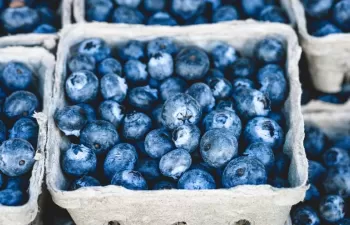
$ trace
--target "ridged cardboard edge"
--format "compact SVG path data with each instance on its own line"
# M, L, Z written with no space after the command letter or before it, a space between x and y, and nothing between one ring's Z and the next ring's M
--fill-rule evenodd
M30 48L24 47L9 47L0 49L0 64L14 60L22 62L29 66L36 74L40 78L39 83L39 87L46 92L42 94L43 103L43 111L36 113L32 116L36 119L39 125L39 135L35 158L37 160L33 166L32 175L30 179L29 194L29 200L25 205L13 207L3 206L0 205L0 224L23 225L27 225L35 219L40 209L40 205L38 205L38 200L42 190L42 184L44 179L45 161L45 151L47 139L47 115L49 108L48 104L49 104L52 97L52 85L55 62L54 56L44 49L39 47Z

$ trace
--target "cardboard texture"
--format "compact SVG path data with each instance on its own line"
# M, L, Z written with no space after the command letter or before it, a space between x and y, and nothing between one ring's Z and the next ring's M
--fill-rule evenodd
M295 15L298 30L302 47L307 57L309 69L313 83L316 89L323 92L332 93L340 92L343 82L349 83L350 79L350 62L348 59L350 56L350 34L334 34L323 37L315 37L310 35L307 30L307 23L304 8L300 0L291 0L292 9Z
M34 114L35 119L36 118L39 125L39 135L35 158L37 161L35 162L30 180L29 192L29 200L25 205L13 207L3 206L0 205L0 224L3 225L7 224L16 225L26 225L32 222L36 217L40 210L40 206L38 203L38 199L42 192L42 185L44 176L45 162L45 150L47 139L47 116L48 114L50 101L52 97L52 85L55 61L54 56L43 48L37 47L32 48L22 47L9 47L0 49L0 71L5 64L11 61L18 61L25 64L34 72L35 78L35 83L37 89L40 94L41 102L43 105L43 111ZM39 222L41 218L37 217L36 221Z
M75 25L63 29L58 49L54 88L54 94L48 118L49 122L48 129L49 135L47 148L48 154L46 163L47 185L55 203L62 207L67 209L78 225L114 224L127 225L171 225L181 221L189 225L215 224L219 225L227 224L234 225L242 224L242 220L247 220L252 225L281 225L287 220L291 206L303 200L307 186L307 161L303 145L304 133L300 102L301 98L301 87L298 75L298 63L301 52L295 33L289 26L278 24L260 24L253 22L232 22L213 25L203 25L192 27L155 27L119 25L100 23L94 23ZM286 75L288 79L290 92L283 109L286 119L288 130L283 150L291 159L289 178L292 187L283 189L274 188L269 185L255 186L240 186L230 189L226 189L195 191L181 190L149 191L131 191L122 187L114 186L84 188L74 191L66 191L69 185L69 181L64 175L60 167L60 150L68 147L68 143L53 121L53 114L55 110L68 104L65 98L64 85L67 75L66 64L72 47L87 38L98 37L103 39L114 49L122 43L134 39L146 41L162 36L169 36L182 45L197 45L209 51L216 41L225 41L236 48L244 55L252 55L252 48L257 41L269 35L276 36L284 40L287 47Z
M326 112L349 112L350 110L350 98L346 103L342 104L334 104L325 102L318 100L312 100L308 103L306 105L302 106L302 113L305 114L309 113Z

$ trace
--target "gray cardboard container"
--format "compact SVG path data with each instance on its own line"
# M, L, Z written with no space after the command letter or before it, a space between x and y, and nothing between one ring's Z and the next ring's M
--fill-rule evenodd
M325 102L318 100L312 100L307 104L303 106L302 107L302 113L305 114L313 113L328 112L350 112L350 98L346 103L342 104L334 104Z
M343 83L349 83L350 79L350 61L348 60L350 56L350 34L334 34L323 37L314 37L309 34L307 28L307 23L304 8L300 0L290 0L296 21L302 47L306 55L313 84L317 90L328 93L335 93L340 91Z
M39 197L42 192L42 185L44 177L45 161L45 150L47 139L47 116L52 96L52 86L55 61L53 55L43 48L39 47L30 48L26 47L8 47L0 49L0 70L2 70L4 64L13 61L21 62L27 65L35 74L35 82L37 85L37 89L41 96L43 107L43 112L35 113L34 115L39 125L39 135L35 158L36 160L32 171L32 175L30 179L30 184L28 192L29 196L29 200L25 205L13 207L5 206L0 205L0 224L3 225L26 225L30 223L35 219L37 224L40 224L40 214L37 216L40 211Z
M115 224L126 225L170 225L185 221L187 225L215 224L220 225L235 225L244 224L241 220L247 220L252 225L279 225L284 224L288 217L291 206L304 199L307 179L307 161L303 145L304 129L300 103L301 97L301 87L298 75L298 63L302 49L298 46L297 37L291 27L280 24L263 24L252 22L234 22L211 25L206 25L182 27L161 27L131 26L100 23L77 24L63 30L58 48L54 87L54 93L49 118L46 170L48 188L56 204L68 210L77 225ZM183 190L145 191L133 191L117 186L112 186L83 188L75 191L66 191L69 184L60 167L60 151L67 147L67 141L56 126L53 120L53 114L55 110L68 104L65 99L64 84L67 76L66 65L72 47L87 38L98 37L103 39L114 48L122 43L132 39L147 41L162 36L172 37L175 41L184 45L196 45L208 50L212 48L215 41L225 41L236 48L244 55L252 55L252 48L257 41L269 35L274 35L283 39L287 47L287 54L286 75L289 82L290 93L284 105L284 112L288 129L283 150L291 159L289 178L291 188L278 189L269 185L253 186L246 185L228 189L193 191Z

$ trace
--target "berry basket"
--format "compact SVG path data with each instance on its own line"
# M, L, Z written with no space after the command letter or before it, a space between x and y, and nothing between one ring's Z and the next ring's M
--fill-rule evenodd
M1 71L4 68L3 64L11 61L15 61L23 63L29 67L33 71L35 83L35 88L40 95L42 106L42 112L35 113L33 117L37 120L39 127L39 133L35 157L36 162L35 162L31 173L30 182L28 190L29 198L25 204L20 206L0 206L0 224L26 225L31 223L34 219L38 222L41 221L40 211L42 196L42 184L44 179L45 161L45 150L47 139L47 116L49 103L52 95L52 84L55 62L53 54L52 56L46 49L39 47L35 47L31 48L27 47L7 47L7 48L0 49L1 60L0 58Z
M310 102L303 106L302 107L302 113L305 114L320 112L336 112L349 111L350 109L350 100L349 100L343 104L335 104L324 102L320 100L311 100Z
M260 225L273 224L280 225L286 223L291 207L303 199L307 188L307 162L303 146L303 122L300 103L301 93L301 87L298 77L298 63L301 52L295 33L289 26L278 24L261 24L254 22L235 22L212 25L202 25L194 27L175 28L154 26L155 27L116 25L99 23L79 24L65 28L61 34L62 38L58 48L58 61L56 65L56 75L54 85L54 92L49 119L49 136L47 148L49 153L46 164L47 168L47 185L55 203L68 210L77 225L110 224L132 225L143 224L179 224L184 223L189 225L212 224L245 224ZM67 140L56 126L53 117L54 112L57 107L62 107L68 104L65 97L64 84L67 76L66 65L71 48L86 38L102 38L113 48L129 40L147 41L162 36L172 37L176 42L186 45L195 45L209 51L212 41L224 41L245 54L252 55L252 46L260 39L270 35L276 35L285 41L287 48L287 56L286 71L290 92L283 108L288 130L283 150L291 159L289 174L289 181L292 188L274 188L270 185L252 186L240 186L230 189L225 189L194 191L178 190L150 191L132 191L116 186L94 187L84 188L74 191L66 191L69 183L60 166L60 150L67 147Z

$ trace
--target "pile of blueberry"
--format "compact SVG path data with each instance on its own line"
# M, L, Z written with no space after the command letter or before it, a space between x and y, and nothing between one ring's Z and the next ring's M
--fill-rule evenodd
M330 34L339 33L345 33L350 32L350 0L301 0L304 6L307 18L307 24L309 32L312 35L318 37L326 36Z
M26 33L53 33L57 32L60 22L59 18L54 9L57 9L59 1L35 0L0 0L0 14L1 28L0 32L2 35Z
M30 91L35 89L35 78L33 72L24 64L19 62L11 61L2 67L0 74L0 104L1 108L0 121L0 188L0 205L14 206L24 204L27 199L27 191L32 168L35 162L34 156L38 138L38 132L39 128L35 119L31 117L35 111L39 110L40 105L39 100L35 94Z
M87 39L72 48L71 56L67 63L69 75L65 82L65 95L71 105L59 108L55 112L54 118L57 126L71 141L69 148L61 151L61 167L67 177L73 179L69 189L73 190L83 187L105 185L119 185L131 190L162 189L204 189L229 188L245 184L250 185L271 184L277 187L288 187L287 177L289 165L289 159L283 152L285 120L280 112L288 93L288 83L285 77L284 66L286 59L286 49L283 42L277 38L270 36L261 40L255 45L254 54L255 58L249 58L239 54L236 49L224 42L213 42L213 48L209 53L196 46L183 46L166 37L157 38L146 43L135 40L128 41L115 49L116 54L112 57L112 50L104 40L97 38Z
M335 225L346 225L350 224L350 213L349 209L350 197L350 136L346 136L336 141L332 141L318 128L306 123L305 130L306 134L304 144L309 162L309 180L310 188L307 192L304 202L295 207L292 212L292 218L293 224L310 225L330 224Z
M85 5L86 21L94 21L120 23L135 24L160 25L166 25L170 26L213 23L251 18L262 21L266 21L284 23L289 23L287 15L276 0L86 0Z

